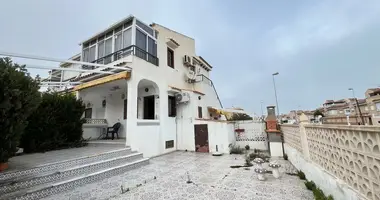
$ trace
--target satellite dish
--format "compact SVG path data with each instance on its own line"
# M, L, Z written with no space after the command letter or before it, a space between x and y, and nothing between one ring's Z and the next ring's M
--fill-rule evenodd
M187 82L193 82L195 79L196 75L194 71L189 70L188 72L185 72L185 78Z

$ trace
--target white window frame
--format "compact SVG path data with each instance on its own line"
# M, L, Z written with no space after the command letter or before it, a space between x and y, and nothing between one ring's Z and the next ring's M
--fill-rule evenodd
M145 53L146 51L146 58L144 59L148 60L148 54L150 54L148 50L149 46L149 36L154 41L157 46L157 38L156 40L155 36L152 36L147 32L141 28L136 24L135 27L137 29L145 34L146 34L147 38L146 36L146 45L145 49L146 47ZM154 29L152 29L154 34L155 34L155 33ZM154 56L156 57L159 55ZM136 40L136 38L133 39ZM158 55L158 52L157 53Z
M108 53L107 55L105 49L106 45L106 41L109 39L111 39L111 55L114 51L114 44L113 39L114 41L113 36L114 36L112 33L112 36L106 37L104 39L105 44L104 47L104 55L105 53L104 57L109 55ZM113 62L113 56L111 56L111 62Z
M116 35L119 34L120 34L121 38L121 47L118 51L122 49L123 49L123 30L119 30L121 31L115 33L114 31L113 39L113 43L115 44L113 44L115 47L116 49L116 38L117 40ZM115 50L112 52L115 53Z
M132 29L132 25L128 27L124 29L123 28L121 32L122 38L122 49L129 47L129 46L125 47L124 46L124 32L130 29L131 29L131 45L130 46L132 46L133 44L132 40L133 41Z
M99 43L102 42L103 42L103 55L104 53L103 57L106 56L105 53L105 39L99 40L98 38L97 40L96 47L97 45L96 51L97 53L96 54L97 58L95 59L100 59L99 54ZM104 61L103 62L104 64Z
M97 60L97 40L96 38L96 43L92 45L89 45L88 50L89 48L89 54L90 52L90 48L94 47L95 45L95 56L93 61L89 61L87 62L92 62L96 60Z
M105 44L106 40L110 39L110 37L112 41L111 54L114 53L115 53L115 35L121 32L122 42L122 50L124 47L123 34L126 30L130 29L134 30L132 28L133 26L133 22L130 26L126 27L125 28L123 24L122 26L123 26L121 30L119 32L115 33L115 29L112 30L112 35L107 37L106 38L106 33L110 31L105 31L104 39L100 40L97 37L96 39L96 43L92 45L91 46L89 41L89 46L85 48L82 48L82 53L81 57L83 58L83 52L85 49L89 49L94 46L96 46L95 49L95 60L99 59L101 57L97 56L99 55L99 47L98 43L101 41L104 41L104 55L103 57L110 55L105 53ZM134 41L133 34L132 35L131 41L132 45L134 45ZM113 56L111 58L111 62L113 62L114 61ZM146 33L145 30L144 32ZM83 59L82 61L84 61Z
M87 48L89 51L89 46L85 48L82 48L81 59L82 61L87 62L87 60L84 60L84 52ZM87 54L87 56L88 56L88 55Z
M155 37L156 35L155 36L156 32L155 29L152 28L148 25L142 21L137 19L136 17L135 20L137 20L141 23L148 27L150 27L153 31L153 35L152 36L156 39ZM148 35L152 35L151 34L150 34L137 25L136 21L134 24L135 26L136 27L143 31Z

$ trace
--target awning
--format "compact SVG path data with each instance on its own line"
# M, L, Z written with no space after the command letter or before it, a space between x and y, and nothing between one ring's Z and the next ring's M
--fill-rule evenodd
M225 116L227 120L231 119L234 113L248 114L242 110L228 109L218 108L212 107L208 107L208 111L211 113L220 114L218 115L223 115Z
M131 72L125 71L118 73L94 80L78 85L73 88L73 91L77 91L103 84L118 80L124 79L126 80L130 78L131 74Z

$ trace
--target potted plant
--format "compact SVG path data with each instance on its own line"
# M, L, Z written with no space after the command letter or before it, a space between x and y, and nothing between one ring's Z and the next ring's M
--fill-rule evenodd
M8 163L6 161L4 156L2 155L6 152L1 152L0 159L0 172L1 172L7 169L8 167Z

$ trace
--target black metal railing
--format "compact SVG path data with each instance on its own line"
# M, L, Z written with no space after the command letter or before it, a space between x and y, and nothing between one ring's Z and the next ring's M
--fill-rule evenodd
M223 106L217 92L215 87L211 79L210 79L202 74L196 76L201 77L201 81L204 82L208 83L211 87L212 86L216 95L218 100L221 107L222 109L223 107Z
M92 63L103 64L105 65L118 60L124 57L131 55L135 55L135 56L145 60L148 62L153 64L157 66L159 65L159 59L155 56L138 47L134 45L132 45L125 48L124 48L112 53L91 62ZM94 66L83 65L82 68L85 69L94 69L99 68Z
M159 65L159 59L155 56L136 46L132 46L133 48L133 53L135 56L145 60L157 66Z

